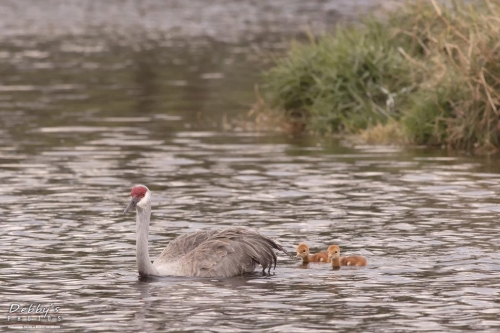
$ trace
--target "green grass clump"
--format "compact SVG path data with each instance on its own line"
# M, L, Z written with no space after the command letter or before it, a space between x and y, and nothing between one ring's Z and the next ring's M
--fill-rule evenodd
M381 134L381 126L390 123L391 129L385 132L394 133L395 124L400 127L397 131L402 142L445 145L458 149L483 148L500 148L500 4L494 1L480 0L473 2L454 1L448 5L440 5L434 0L416 0L407 3L387 14L386 20L365 17L360 25L338 26L334 34L310 40L307 44L294 42L287 56L277 61L276 66L265 74L265 93L272 108L282 110L288 119L303 118L308 130L319 133L357 133L374 129Z

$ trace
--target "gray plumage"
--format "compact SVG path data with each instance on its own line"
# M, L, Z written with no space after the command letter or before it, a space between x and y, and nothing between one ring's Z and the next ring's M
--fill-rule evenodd
M288 252L272 240L250 229L242 227L232 227L234 228L207 230L183 235L173 240L168 245L152 265L178 264L182 267L183 275L188 276L211 277L229 277L252 272L258 264L262 265L263 270L276 268L277 258L274 250Z
M230 277L253 272L257 265L262 265L263 271L276 267L277 259L274 250L280 250L288 255L288 252L272 240L251 229L240 227L202 231L183 235L171 241L164 250L152 264L149 257L148 240L149 226L151 214L151 193L148 188L143 185L136 185L131 192L132 198L124 213L135 208L137 213L136 222L136 255L138 272L142 276L152 275L157 276L175 275L180 276L215 277Z

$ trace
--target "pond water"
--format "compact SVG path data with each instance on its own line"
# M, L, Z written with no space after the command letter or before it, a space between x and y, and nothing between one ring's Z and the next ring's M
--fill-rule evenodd
M3 317L0 321L4 332L9 325L59 325L55 332L192 331L237 332L463 332L467 331L498 332L500 328L500 261L498 240L500 235L500 170L497 157L476 157L433 150L349 145L336 140L251 131L226 124L227 120L244 116L253 102L253 84L259 81L262 52L281 50L287 25L284 14L274 21L274 34L247 39L219 40L198 33L185 39L170 35L171 28L140 29L123 40L113 32L97 34L93 29L78 32L79 20L69 21L60 2L52 0L53 14L76 31L70 36L59 33L34 33L45 23L33 1L22 0L31 9L24 14L21 7L10 6L31 26L25 27L3 21L0 49L0 212L3 218L0 233L0 294ZM338 243L345 254L359 254L368 258L368 267L333 270L326 264L310 264L304 268L296 259L279 255L278 266L270 276L254 275L227 279L167 278L138 279L135 261L135 216L121 214L128 202L130 189L136 183L146 184L153 192L153 214L150 230L150 254L154 259L174 237L203 228L247 225L276 240L292 253L299 242L307 242L314 252ZM9 311L13 304L50 306L51 321L23 316L20 323ZM302 13L299 2L292 2L291 13ZM179 11L190 17L179 1ZM48 331L47 327L28 331Z

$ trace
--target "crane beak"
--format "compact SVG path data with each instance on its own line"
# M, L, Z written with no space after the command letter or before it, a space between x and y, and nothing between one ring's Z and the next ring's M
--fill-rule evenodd
M137 208L136 207L136 206L140 199L138 197L134 196L131 200L129 204L127 206L124 211L124 214L126 214L129 210Z

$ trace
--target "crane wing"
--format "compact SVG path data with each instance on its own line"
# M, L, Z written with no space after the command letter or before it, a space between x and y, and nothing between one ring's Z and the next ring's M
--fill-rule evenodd
M261 264L264 270L276 266L277 259L274 249L289 253L272 240L252 230L242 227L234 227L232 228L198 232L181 236L169 244L157 260L164 260L163 255L167 259L176 261L184 268L186 276L215 277L229 277L251 272L255 269L256 265Z

